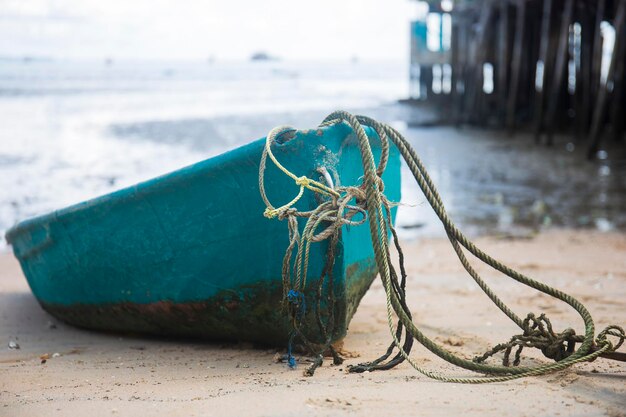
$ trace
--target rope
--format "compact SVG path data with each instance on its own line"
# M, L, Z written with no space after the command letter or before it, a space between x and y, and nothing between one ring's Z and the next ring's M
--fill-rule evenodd
M304 176L298 177L286 169L273 155L271 147L281 135L295 130L284 126L273 129L268 135L261 159L259 171L259 189L266 206L264 215L269 218L287 219L289 235L289 244L284 255L282 267L283 293L283 304L290 318L292 327L285 359L291 368L296 368L296 361L291 353L293 341L297 336L304 346L315 358L314 363L303 372L310 377L322 363L324 353L330 350L335 364L340 364L343 360L331 345L333 332L336 325L334 313L335 308L333 273L337 246L343 225L356 226L363 224L367 219L366 212L362 207L350 203L353 199L361 200L365 199L365 193L357 187L334 186L340 182L338 177L333 181L330 173L324 169L320 169L321 176L328 184ZM309 257L311 244L328 240L325 264L320 278L317 283L314 300L307 304L314 306L315 320L323 343L313 343L303 332L301 328L306 319L307 311L306 295ZM265 190L264 175L268 158L300 187L298 194L289 202L277 208L270 203ZM313 210L302 212L294 207L303 195L305 188L315 192L326 199ZM307 219L301 232L298 218ZM322 302L327 302L326 318L322 306ZM325 298L323 288L326 285L328 290ZM295 258L293 265L291 260L295 251Z
M283 283L285 294L292 290L302 291L306 285L308 258L311 243L331 238L326 257L334 259L334 250L343 226L363 224L367 217L377 267L385 290L388 324L393 341L386 353L376 360L348 368L351 372L390 369L405 360L417 371L431 378L445 382L468 383L499 382L561 370L578 363L591 361L602 355L608 356L622 345L626 337L623 328L613 325L601 331L594 340L595 326L589 311L575 298L559 290L521 274L485 253L459 231L447 214L441 198L419 157L402 135L391 127L364 116L355 116L344 111L336 111L325 118L320 127L346 122L353 130L357 138L363 166L363 184L358 187L333 187L309 178L296 176L279 163L270 149L278 136L296 129L283 126L274 129L268 134L260 165L259 184L261 195L267 207L264 214L270 218L288 219L290 242L283 263ZM405 291L406 277L403 254L391 220L390 203L384 195L384 184L382 178L389 156L389 139L397 147L423 193L442 223L457 257L471 277L498 308L522 330L522 334L514 336L508 342L500 344L473 360L461 358L428 338L415 324L406 303ZM484 281L468 261L463 248L481 261L514 280L567 303L579 314L585 325L585 335L577 335L572 328L556 334L546 315L535 316L531 313L523 320L507 306ZM264 186L264 173L268 156L279 169L294 180L300 188L298 195L290 202L275 209L267 198ZM414 339L449 363L465 369L490 375L486 377L472 378L450 377L421 368L409 355ZM519 366L523 349L529 347L538 348L547 357L557 362L533 367ZM301 213L293 207L304 193L305 188L319 194L323 200L315 210ZM381 156L377 166L364 126L369 126L376 132L381 142ZM390 233L398 253L400 264L401 282L392 264L389 245ZM504 352L503 365L487 365L485 361L499 352ZM291 279L291 254L296 247L295 279ZM299 235L297 217L308 217L302 235ZM319 283L317 298L319 304L322 283L328 271L326 266ZM330 334L322 328L326 339L325 348L330 348ZM291 315L296 330L300 324L292 310ZM398 352L396 356L384 364L395 348ZM358 213L363 216L358 222L351 219ZM607 336L619 339L614 346ZM515 348L514 359L511 367L510 355ZM327 227L321 232L314 232L322 225ZM320 365L320 350L315 364ZM394 328L394 314L399 320ZM404 344L400 341L404 329ZM318 324L321 323L318 307ZM349 205L354 199L358 203Z
M271 149L271 145L275 140L278 135L295 129L285 126L280 126L271 130L266 139L266 144L261 161L261 171L264 171L267 157L271 159L275 166L288 176L292 178L296 184L300 186L300 190L297 196L289 202L278 208L274 208L269 202L265 193L264 182L264 175L259 175L259 186L262 197L267 206L264 215L268 218L273 218L278 216L290 208L298 202L303 195L305 188L317 193L324 195L328 195L339 198L339 194L331 188L319 182L305 176L297 177L283 166L275 157Z

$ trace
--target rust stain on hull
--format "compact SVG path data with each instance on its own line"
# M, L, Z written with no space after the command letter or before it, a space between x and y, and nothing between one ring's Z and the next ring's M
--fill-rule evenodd
M167 300L143 304L127 302L100 304L83 304L61 305L42 302L42 307L52 315L70 324L84 328L108 331L211 340L242 340L267 344L280 344L287 340L290 328L282 309L280 288L272 288L265 283L261 285L243 287L237 290L224 291L207 300L183 302L175 302Z
M284 346L288 340L291 327L282 304L282 286L265 282L259 284L243 286L235 290L223 291L207 300L183 302L175 302L167 300L143 304L127 302L100 304L83 304L63 305L41 302L42 307L51 314L69 324L83 328L113 332L129 333L210 340L235 341L246 341L274 346ZM357 307L360 300L369 287L374 276L369 268L362 270L351 268L348 275L348 284L338 296L333 306L336 323L332 337L332 341L338 341L345 336L349 322ZM313 312L309 311L302 326L305 335L314 343L323 343ZM313 306L315 290L309 287L305 293L308 305ZM326 315L329 307L322 302L322 314Z

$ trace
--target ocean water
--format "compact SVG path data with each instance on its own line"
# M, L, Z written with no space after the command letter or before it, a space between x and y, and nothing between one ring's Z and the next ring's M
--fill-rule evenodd
M330 62L326 63L266 61L262 62L158 62L5 61L0 62L0 235L18 221L94 197L210 157L263 136L275 125L288 123L304 128L315 127L327 113L339 108L357 111L364 108L379 108L404 96L408 88L405 64L393 62Z

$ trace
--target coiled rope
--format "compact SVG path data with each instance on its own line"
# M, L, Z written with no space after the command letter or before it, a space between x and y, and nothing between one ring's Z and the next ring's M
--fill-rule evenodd
M267 207L264 214L267 218L288 219L290 242L283 261L283 291L295 333L301 337L309 350L314 351L315 345L306 340L300 329L302 319L301 302L294 306L290 300L301 300L300 296L306 284L307 268L311 243L329 239L326 264L318 285L317 300L317 321L325 340L324 346L317 348L316 361L305 373L311 375L320 364L323 352L329 348L337 364L341 359L330 343L334 318L331 307L325 325L320 315L321 288L326 279L331 283L327 302L334 302L332 291L332 266L334 262L334 251L343 226L363 224L367 217L377 267L385 290L388 323L393 341L386 353L376 360L348 368L352 372L358 372L389 369L405 360L416 370L426 376L444 382L467 383L500 382L562 370L577 363L592 361L601 355L611 356L623 344L626 337L623 327L612 325L601 331L594 340L595 326L589 311L575 298L559 290L521 274L485 253L470 241L454 224L447 214L440 196L420 159L404 137L391 127L364 116L356 116L344 111L336 111L325 118L320 127L346 122L353 130L357 138L363 166L363 183L357 186L339 186L338 179L327 184L305 177L298 177L280 164L270 149L278 136L296 129L283 126L274 129L268 134L260 165L259 184L261 195ZM417 183L442 223L454 250L464 268L495 305L522 330L522 334L513 336L509 342L498 345L483 355L470 360L459 357L433 341L415 325L405 301L406 274L403 254L391 221L390 208L391 204L385 197L382 177L389 154L389 139L397 147ZM531 312L524 320L516 315L489 287L470 264L464 253L463 248L486 264L514 280L568 304L579 314L585 325L585 335L577 335L572 328L556 334L545 314L535 317ZM290 202L277 208L270 203L265 192L264 173L268 156L274 164L300 187L298 195ZM443 375L420 367L409 355L414 339L442 359L459 367L488 375L476 378L463 378ZM528 347L539 348L545 356L557 362L531 367L519 366L522 349ZM304 194L305 189L315 192L324 199L314 211L300 212L294 206ZM381 142L381 156L377 166L364 126L370 126L377 134ZM388 238L391 233L400 261L400 280L392 264ZM490 365L484 363L489 357L504 351L503 365ZM302 234L299 233L297 217L307 218ZM297 250L293 278L291 271L291 253ZM384 363L395 349L399 350L395 357ZM515 358L511 367L510 356L514 348ZM615 345L608 336L617 338ZM399 321L394 327L394 314Z

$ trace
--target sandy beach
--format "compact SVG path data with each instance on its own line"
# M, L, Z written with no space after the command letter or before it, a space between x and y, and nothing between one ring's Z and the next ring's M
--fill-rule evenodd
M378 280L367 294L351 324L342 349L346 362L341 366L332 366L327 360L312 378L302 377L303 363L295 371L273 361L278 350L239 344L220 344L192 341L166 340L100 333L76 329L55 320L39 307L12 255L0 254L0 416L125 416L129 415L220 416L396 415L445 416L557 416L626 415L626 364L602 359L554 374L497 384L477 385L445 384L424 378L405 363L393 370L355 375L346 373L346 366L375 358L385 350L390 338L386 320L384 291ZM492 255L527 274L555 286L581 299L593 314L598 330L611 323L624 325L626 317L626 234L563 230L546 232L529 239L479 238L477 243ZM429 238L405 244L410 276L408 296L415 320L425 332L454 351L471 358L518 331L489 301L461 267L445 239ZM583 329L581 320L563 304L511 282L485 266L476 267L518 314L546 312L558 329L572 326L580 333ZM412 354L423 367L453 375L470 377L470 373L454 369L419 346ZM540 356L527 353L524 363L533 364ZM10 340L19 344L20 349L8 349Z

